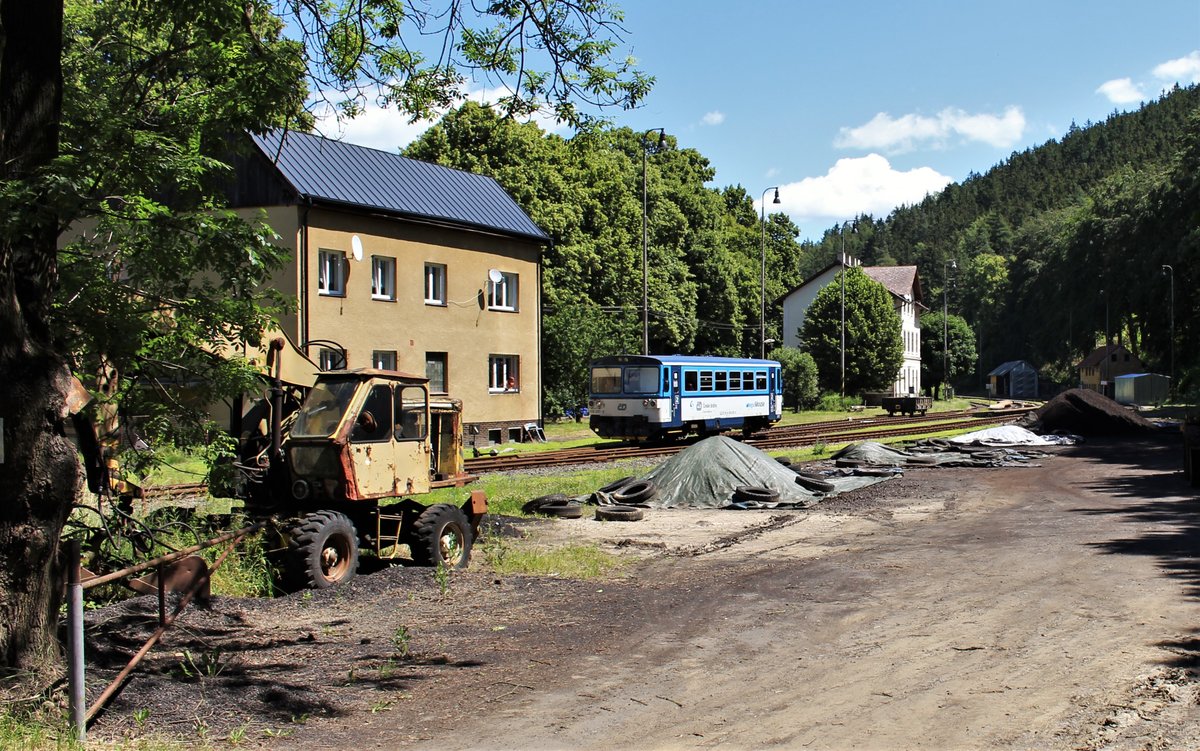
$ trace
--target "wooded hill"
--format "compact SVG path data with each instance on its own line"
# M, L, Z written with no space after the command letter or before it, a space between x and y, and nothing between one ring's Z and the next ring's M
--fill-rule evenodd
M1175 351L1177 375L1195 388L1197 360L1181 343L1195 340L1198 308L1185 292L1195 287L1200 225L1196 164L1200 124L1200 87L1173 90L1135 112L1112 115L1102 123L1072 126L1065 137L1013 155L983 175L975 174L916 205L898 209L885 219L861 218L857 233L847 232L846 243L866 264L918 264L930 307L940 304L948 261L955 260L959 272L950 274L949 310L964 316L980 336L983 373L1006 359L1026 359L1066 384L1075 380L1070 366L1103 341L1107 316L1110 335L1144 359L1151 370L1170 374L1170 273L1162 270L1163 263L1173 267L1175 292ZM826 232L818 258L834 257L839 239L836 228Z
M961 385L979 385L979 376L1006 359L1027 359L1063 384L1074 381L1070 366L1103 340L1107 315L1109 332L1159 372L1170 373L1169 277L1160 270L1164 263L1174 267L1177 376L1195 372L1200 362L1179 343L1196 338L1200 306L1182 292L1195 287L1200 225L1196 161L1200 158L1200 86L1174 90L1134 113L1114 114L1102 123L1073 126L1064 138L1012 155L1003 163L881 219L863 215L845 233L846 250L869 264L917 264L930 308L940 301L950 260L958 266L948 293L949 312L963 315L976 331L982 349L978 370ZM484 108L470 103L451 113L409 148L406 155L494 176L554 239L544 257L545 377L549 412L586 400L586 363L595 356L641 350L643 164L645 170L651 351L756 356L759 350L760 249L763 239L755 199L740 186L711 188L716 171L701 153L680 145L674 136L610 128L566 138L501 118ZM798 229L784 214L772 214L766 223L767 338L781 340L781 312L773 300L837 257L842 239L835 225L818 242L797 241Z

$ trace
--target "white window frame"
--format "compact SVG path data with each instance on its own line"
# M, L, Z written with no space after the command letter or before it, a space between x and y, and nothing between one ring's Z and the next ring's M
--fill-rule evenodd
M397 351L387 351L377 350L372 352L372 367L377 369L386 370L397 370Z
M343 353L337 350L326 348L320 348L318 352L318 362L319 368L323 371L344 369L349 364L343 361Z
M426 262L424 268L425 304L445 306L447 299L446 293L447 269L446 265Z
M515 355L489 354L488 358L489 380L489 393L495 394L506 393L520 393L520 357ZM511 377L514 384L510 389L508 382Z
M346 293L345 277L346 265L346 254L342 251L320 249L318 253L318 295L344 297Z
M372 256L372 287L371 294L373 300L396 301L396 259L388 256Z
M488 294L487 301L489 310L513 312L518 311L519 277L514 273L501 272L501 280L497 282L488 281Z

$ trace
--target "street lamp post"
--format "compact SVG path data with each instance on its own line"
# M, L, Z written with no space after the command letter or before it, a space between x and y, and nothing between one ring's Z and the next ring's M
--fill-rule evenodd
M1175 334L1174 311L1174 291L1173 266L1168 264L1163 264L1161 269L1169 274L1170 286L1170 369L1171 385L1172 391L1175 387Z
M1105 301L1105 342L1102 374L1101 392L1107 396L1108 383L1111 370L1109 363L1109 359L1111 355L1110 332L1109 305L1109 298L1105 289L1101 289L1100 294L1104 295Z
M846 369L845 360L846 349L845 322L845 281L846 261L844 235L845 230L849 225L853 232L857 232L857 224L847 221L839 225L839 231L841 243L840 260L839 258L840 270L839 278L840 282L841 302L840 325L840 349L841 371L841 397L844 402L845 396L845 373Z
M658 132L659 136L657 148L660 149L664 146L665 132L664 128L656 128L646 131L643 135L641 141L643 157L643 187L642 226L643 241L642 258L643 294L642 307L643 329L643 355L649 355L648 332L648 230L647 221L648 209L647 150L648 146L647 137L654 132Z
M761 261L760 284L760 358L765 359L766 349L765 320L765 276L766 268L765 245L765 210L767 194L774 190L773 204L781 204L778 186L764 190L762 198L761 213Z
M943 313L944 334L943 341L943 390L947 387L950 381L950 377L948 369L948 296L949 278L948 271L957 271L957 265L955 259L951 259L943 264L943 296L944 300Z

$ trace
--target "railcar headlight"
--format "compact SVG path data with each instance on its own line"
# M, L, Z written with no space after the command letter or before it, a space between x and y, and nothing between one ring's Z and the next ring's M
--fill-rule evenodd
M643 407L653 408L657 408L658 404L656 399L651 398L649 399L643 399Z

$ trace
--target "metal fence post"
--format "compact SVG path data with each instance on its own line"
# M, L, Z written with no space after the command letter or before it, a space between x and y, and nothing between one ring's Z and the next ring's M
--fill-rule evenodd
M73 539L66 542L66 555L68 578L68 655L70 723L75 732L77 741L82 745L86 740L86 715L83 604L83 589L81 581L80 542Z

